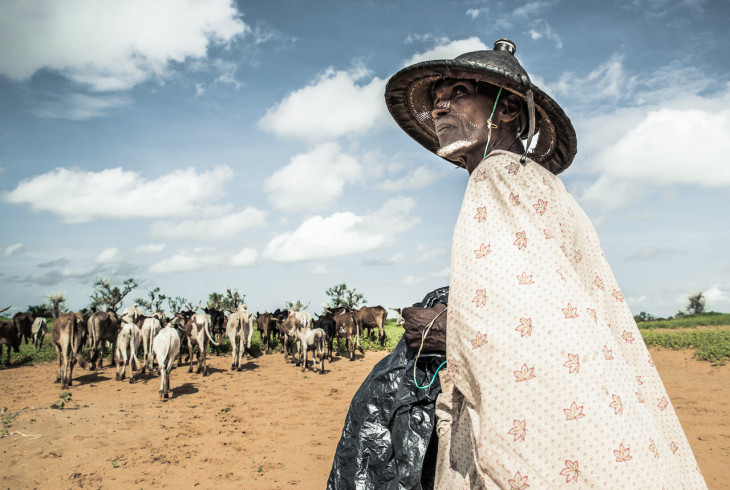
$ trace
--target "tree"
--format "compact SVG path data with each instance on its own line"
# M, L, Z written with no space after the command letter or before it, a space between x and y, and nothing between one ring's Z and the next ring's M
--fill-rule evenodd
M302 303L298 298L295 302L287 301L286 304L285 309L296 312L297 311L302 311L309 307L309 301L306 305Z
M688 303L685 311L689 314L699 315L705 312L705 299L702 291L692 294L688 295Z
M652 315L646 312L643 311L633 317L636 322L647 322L652 321L657 319Z
M197 308L189 301L183 297L178 296L173 299L167 296L168 308L173 313L178 313L184 310L190 310L194 311Z
M240 305L245 304L245 294L242 295L235 289L228 288L225 295L215 292L209 294L209 298L206 306L213 309L233 311L237 310Z
M53 308L50 304L46 303L47 304L33 305L29 305L27 312L37 318L40 317L48 318L52 318L54 314Z
M345 283L340 283L326 290L326 294L331 297L330 302L325 307L334 309L344 307L352 310L358 308L360 304L364 304L368 302L361 293L357 292L356 288L348 289Z
M136 298L134 301L139 305L147 309L151 312L155 312L160 311L163 301L168 298L166 295L159 293L160 289L159 287L156 287L148 292L149 301L143 298Z
M123 282L124 288L122 289L116 286L112 286L108 278L100 278L94 285L95 290L90 297L91 300L88 308L94 309L113 310L115 313L120 308L123 300L132 290L139 286L138 284L132 277Z
M59 314L65 307L66 299L64 293L59 292L55 293L52 293L47 296L47 300L52 310L53 314L53 318L58 318Z

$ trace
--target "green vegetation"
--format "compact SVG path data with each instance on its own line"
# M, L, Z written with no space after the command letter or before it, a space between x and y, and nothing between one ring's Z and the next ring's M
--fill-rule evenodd
M696 330L686 330L680 331L649 329L645 329L640 332L647 346L658 346L673 350L690 349L695 349L695 358L707 361L717 365L723 365L730 357L730 329Z
M384 329L387 337L386 346L381 347L377 339L377 331L374 331L375 337L371 339L366 338L367 332L364 332L364 336L360 340L361 345L365 350L380 351L392 351L400 340L404 333L404 328L395 326L395 319L390 319L385 322Z
M640 329L667 329L688 328L702 326L730 325L730 314L713 312L709 312L697 315L685 315L669 319L660 319L648 321L637 321L637 324Z
M61 394L56 402L50 406L51 409L55 409L62 410L67 406L65 405L72 401L72 393L67 391Z

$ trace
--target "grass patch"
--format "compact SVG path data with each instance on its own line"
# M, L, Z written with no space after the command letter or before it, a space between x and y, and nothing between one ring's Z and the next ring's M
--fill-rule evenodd
M730 329L677 331L654 329L647 329L640 331L647 346L656 346L676 350L692 349L695 351L694 358L701 360L708 361L716 365L724 365L730 357Z
M709 313L698 315L687 315L667 320L662 319L644 322L637 322L639 329L667 329L688 328L700 326L707 326L730 325L730 314L725 313L709 312Z

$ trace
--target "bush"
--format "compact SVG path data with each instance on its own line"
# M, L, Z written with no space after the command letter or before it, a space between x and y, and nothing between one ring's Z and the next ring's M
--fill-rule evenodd
M694 357L701 360L709 361L716 365L723 365L730 357L730 329L673 331L653 329L649 330L642 330L642 336L647 346L658 346L674 350L695 349Z

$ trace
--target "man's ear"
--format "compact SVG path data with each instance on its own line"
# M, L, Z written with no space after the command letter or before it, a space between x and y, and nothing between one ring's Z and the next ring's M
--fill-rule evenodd
M517 95L510 93L510 94L502 98L498 106L498 111L497 111L500 122L511 122L518 118L522 109L522 100Z

